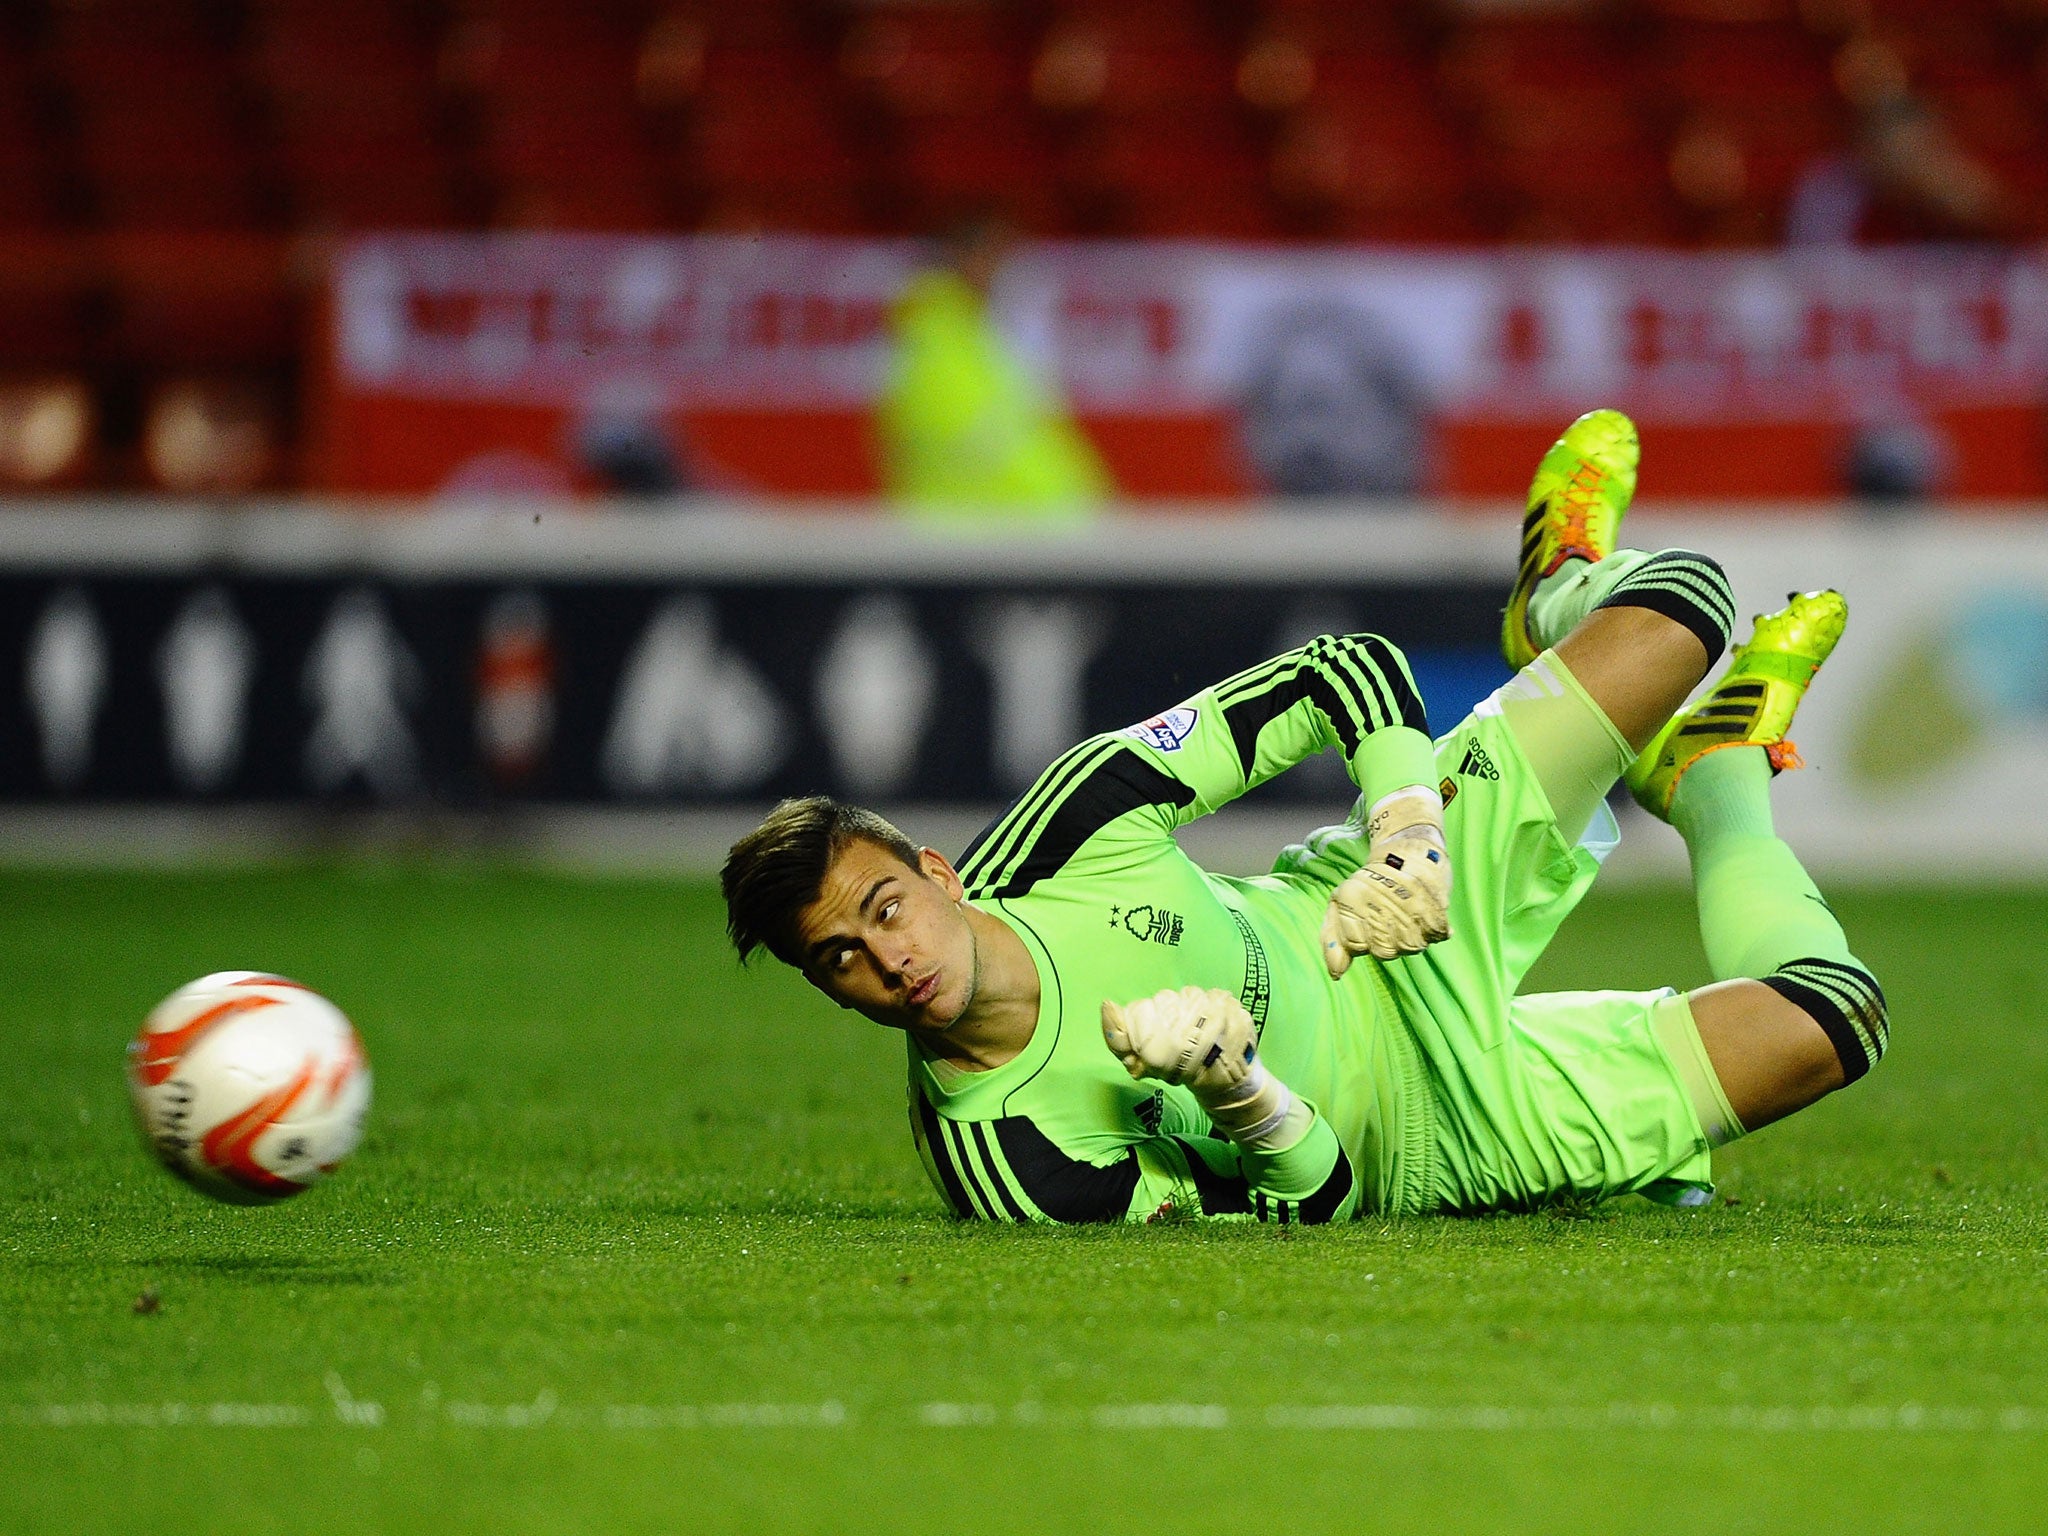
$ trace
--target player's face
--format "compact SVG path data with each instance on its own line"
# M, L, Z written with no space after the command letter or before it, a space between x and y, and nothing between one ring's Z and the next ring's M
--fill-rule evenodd
M959 1020L973 1000L977 979L976 939L961 903L963 889L957 873L936 850L922 849L917 867L907 866L887 848L856 839L828 867L817 899L798 916L797 931L806 979L835 1001L884 1026L922 1032L942 1032Z

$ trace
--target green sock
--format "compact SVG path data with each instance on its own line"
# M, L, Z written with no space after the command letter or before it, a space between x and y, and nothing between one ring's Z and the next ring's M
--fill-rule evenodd
M1670 822L1688 845L1702 938L1714 978L1766 977L1794 959L1834 960L1856 964L1841 927L1789 847L1775 835L1769 801L1770 765L1762 747L1727 747L1707 754L1691 765L1680 779L1670 807Z
M1545 647L1553 647L1598 607L1637 607L1651 610L1681 624L1697 636L1711 658L1725 649L1736 613L1726 574L1711 557L1687 550L1669 549L1660 551L1618 550L1598 562L1569 560L1536 587L1529 604L1530 633Z
M1889 1037L1887 1004L1875 977L1851 952L1840 924L1789 847L1774 835L1768 796L1771 771L1762 747L1727 747L1701 756L1680 777L1671 805L1671 821L1686 842L1691 859L1701 935L1715 979L1755 978L1807 1013L1826 1034L1842 1064L1845 1083L1857 1081L1884 1055Z
M1529 601L1530 630L1544 648L1556 645L1611 593L1619 581L1651 557L1647 552L1625 549L1616 551L1599 562L1568 559L1555 573L1539 582Z
M1736 836L1772 838L1776 835L1769 800L1771 772L1767 754L1762 747L1732 746L1709 752L1693 763L1680 778L1669 809L1670 822L1697 857L1702 843L1712 847L1719 839Z

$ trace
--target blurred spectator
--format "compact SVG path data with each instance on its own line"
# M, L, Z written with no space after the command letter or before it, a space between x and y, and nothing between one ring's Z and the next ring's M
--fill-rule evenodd
M988 310L988 291L1011 242L1008 228L996 219L978 218L960 224L943 242L942 263L912 279L894 309L895 355L878 409L886 490L919 511L939 514L993 511L1021 516L1074 516L1114 494L1114 485L1098 456L1050 385L1034 377L999 332Z
M1930 498L1949 481L1954 453L1946 435L1927 421L1902 413L1890 419L1869 422L1857 428L1851 436L1845 469L1849 491L1859 500L1880 507L1900 507Z
M629 498L656 499L681 495L696 487L681 447L653 404L624 397L594 404L574 426L570 447L581 468L606 493Z
M1421 447L1426 435L1423 405L1415 378L1397 351L1368 314L1338 301L1321 301L1289 306L1264 315L1253 331L1258 339L1243 402L1242 423L1249 454L1269 489L1286 496L1400 495L1419 489Z
M1904 62L1891 46L1868 30L1853 33L1835 55L1834 82L1855 117L1855 139L1850 151L1820 156L1802 172L1792 191L1786 218L1786 239L1794 245L1845 244L1879 229L1916 238L1978 238L1999 235L2003 229L2002 189L1996 176L1963 148L1934 107L1912 91Z

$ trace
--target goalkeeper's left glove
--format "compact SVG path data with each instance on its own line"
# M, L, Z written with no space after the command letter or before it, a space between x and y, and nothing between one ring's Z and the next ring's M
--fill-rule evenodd
M1443 801L1436 790L1418 785L1395 791L1374 804L1367 819L1368 857L1366 864L1342 883L1333 894L1320 932L1326 964L1332 977L1343 977L1355 955L1368 953L1383 960L1414 954L1449 935L1448 910L1451 873L1442 827Z
M1105 1041L1135 1079L1153 1078L1189 1088L1217 1128L1241 1146L1257 1151L1284 1151L1307 1133L1315 1112L1267 1070L1257 1054L1254 1024L1238 998L1224 990L1191 987L1163 991L1121 1006L1106 999L1101 1006Z

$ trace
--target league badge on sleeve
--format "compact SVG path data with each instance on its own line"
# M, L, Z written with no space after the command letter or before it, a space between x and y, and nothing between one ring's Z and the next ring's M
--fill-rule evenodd
M1193 731L1198 717L1198 710L1187 707L1176 707L1126 729L1121 734L1149 745L1164 754L1177 751Z

